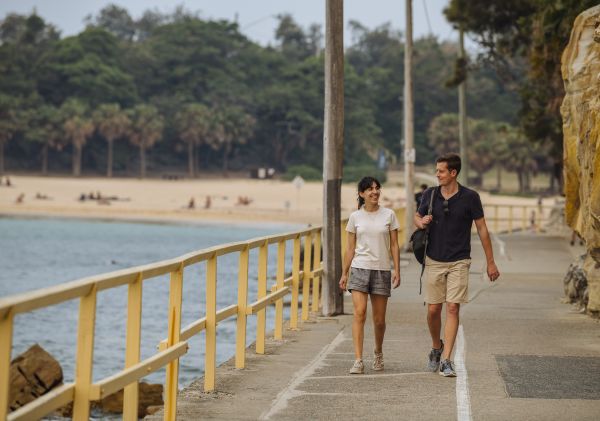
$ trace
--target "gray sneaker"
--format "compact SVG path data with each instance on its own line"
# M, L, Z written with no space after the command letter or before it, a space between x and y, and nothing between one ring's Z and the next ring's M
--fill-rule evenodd
M440 365L441 355L444 349L444 345L443 341L439 341L441 342L441 347L438 349L432 348L429 354L428 361L427 370L431 372L435 372L438 371Z
M448 377L456 377L456 373L452 363L449 359L445 359L447 360L442 361L440 365L439 373L441 376Z
M378 353L374 351L374 358L373 362L372 367L374 371L380 371L384 370L383 352L379 353Z
M355 361L352 367L349 372L351 374L364 374L364 365L362 360L360 358L359 360L355 360Z

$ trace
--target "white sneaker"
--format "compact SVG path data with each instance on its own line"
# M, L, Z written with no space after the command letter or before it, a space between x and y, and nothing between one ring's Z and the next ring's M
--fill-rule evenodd
M373 370L376 371L380 371L384 370L383 352L379 353L378 353L374 351L374 360L372 366Z
M364 365L362 360L360 359L356 359L352 367L349 372L351 374L364 374Z

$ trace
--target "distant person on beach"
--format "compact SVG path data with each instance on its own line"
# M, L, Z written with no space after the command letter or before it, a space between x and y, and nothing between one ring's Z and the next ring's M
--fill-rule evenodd
M191 197L188 203L188 204L187 208L190 209L194 209L195 207L195 199L192 197Z
M12 187L12 184L10 179L9 176L6 176L6 180L5 183L7 187Z
M23 193L21 193L17 198L15 202L17 204L22 204L24 201L25 194Z
M460 305L468 302L468 292L469 270L471 263L471 228L474 221L483 247L487 264L487 273L491 282L495 281L500 275L494 259L490 237L485 221L482 204L478 193L461 185L456 181L461 168L461 158L456 154L446 154L436 159L436 176L440 187L429 189L424 193L419 207L414 217L414 224L421 229L429 226L429 242L426 250L425 263L425 300L428 304L427 320L432 342L432 348L428 357L428 370L446 377L455 377L456 374L451 357L458 330ZM441 340L442 309L446 303L446 321L444 331L444 341ZM433 194L432 215L427 211Z
M211 196L209 195L207 195L205 201L204 208L206 209L210 209L211 205Z
M364 374L363 351L364 327L369 295L371 301L375 338L374 359L372 365L373 370L380 371L384 369L383 352L382 348L386 326L385 319L388 299L391 295L391 287L397 288L400 284L398 233L399 223L395 214L392 210L379 205L381 184L376 178L364 177L358 184L358 209L350 215L346 229L347 233L347 246L343 263L343 271L339 283L340 288L351 292L354 310L354 317L352 326L355 361L350 370L351 374Z

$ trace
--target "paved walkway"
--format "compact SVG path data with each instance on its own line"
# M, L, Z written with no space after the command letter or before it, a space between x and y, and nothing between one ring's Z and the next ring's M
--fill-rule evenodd
M248 352L247 369L237 371L230 361L217 370L217 393L203 393L201 379L180 393L178 419L185 420L209 419L278 420L346 419L393 420L597 420L600 413L600 327L598 322L576 312L571 306L561 303L563 277L577 250L569 248L567 240L561 237L517 235L496 238L494 246L502 277L493 285L483 278L483 256L479 242L475 239L470 285L471 302L463 307L460 330L455 355L458 377L453 379L425 372L426 357L431 346L425 321L425 309L418 293L418 266L413 260L402 272L402 286L394 292L388 308L388 326L384 345L385 371L377 374L370 369L373 334L368 320L365 345L366 375L349 375L348 370L353 361L350 314L334 318L316 318L296 332L286 331L284 342L268 342L267 355L258 355ZM347 299L346 312L351 312L351 302ZM157 413L152 419L163 419Z

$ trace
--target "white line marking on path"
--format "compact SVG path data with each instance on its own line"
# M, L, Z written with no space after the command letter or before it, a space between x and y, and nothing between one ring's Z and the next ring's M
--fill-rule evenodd
M493 234L492 233L492 237L494 241L498 244L499 250L500 255L508 260L510 260L506 253L506 242L500 239L497 235Z
M318 368L322 366L324 361L328 354L340 344L344 339L343 330L341 330L331 343L325 346L313 360L294 374L288 386L279 393L271 405L268 411L263 412L259 418L261 420L267 420L275 414L285 408L289 400L295 397L305 394L306 393L295 389L306 380L306 378L311 377Z
M464 338L464 333L463 326L460 324L458 331L456 342L455 363L457 375L456 388L457 412L457 421L472 421L471 408L467 372L465 362L465 356L466 342Z

